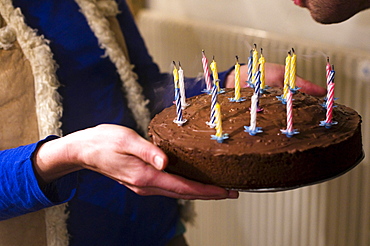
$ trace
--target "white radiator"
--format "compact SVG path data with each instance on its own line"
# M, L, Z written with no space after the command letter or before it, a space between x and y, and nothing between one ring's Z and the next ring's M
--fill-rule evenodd
M370 246L370 166L366 157L364 161L354 169L339 178L317 185L279 193L241 193L240 199L233 201L198 201L194 204L198 215L194 226L188 226L187 239L191 246L222 246L226 245L273 246ZM330 62L335 65L336 75L336 96L339 103L347 105L357 110L363 117L363 139L365 154L369 158L370 129L370 54L362 51L352 50L346 47L333 47L329 45L241 27L228 26L172 17L150 11L142 11L138 18L139 27L151 53L163 72L171 72L171 61L181 61L186 76L196 76L202 72L201 49L205 50L209 61L214 55L220 71L228 69L235 63L235 55L239 55L239 60L246 63L251 44L255 43L262 48L267 61L283 64L288 50L294 48L298 56L297 69L299 75L321 85L325 85L325 68L326 56L330 56Z

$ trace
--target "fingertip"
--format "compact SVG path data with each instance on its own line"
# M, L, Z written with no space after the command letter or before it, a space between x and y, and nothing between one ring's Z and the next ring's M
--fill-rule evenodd
M154 162L153 165L154 165L156 169L161 170L163 170L164 166L164 159L160 156L156 155L154 158Z
M326 95L326 90L325 88L311 82L300 77L297 77L297 86L301 88L300 91L310 95L312 96L321 97Z
M232 199L236 199L239 198L239 192L235 190L228 190L228 198Z
M158 170L164 170L166 168L168 160L167 162L167 160L166 156L164 156L156 155L154 158L153 163L154 167Z

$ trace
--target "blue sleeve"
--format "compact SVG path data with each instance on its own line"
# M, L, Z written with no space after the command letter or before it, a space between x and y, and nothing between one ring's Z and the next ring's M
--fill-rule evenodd
M0 187L0 220L4 220L48 207L60 204L69 201L75 193L77 182L77 174L75 173L66 176L41 188L39 186L33 170L32 158L34 153L40 145L46 141L52 140L56 136L51 136L40 142L7 150L0 151L0 178L1 182Z

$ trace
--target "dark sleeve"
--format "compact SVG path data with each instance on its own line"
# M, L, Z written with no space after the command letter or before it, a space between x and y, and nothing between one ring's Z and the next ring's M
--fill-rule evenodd
M165 108L171 106L174 99L174 87L172 75L165 73L161 73L157 65L153 60L149 53L145 43L137 27L134 19L127 5L126 1L117 1L119 5L120 13L117 17L124 35L128 49L131 63L134 64L134 71L138 74L139 82L143 87L145 96L150 100L149 107L152 116L159 112ZM205 89L205 82L203 77L197 78L185 78L186 97L191 97L202 93L202 90ZM226 71L219 73L220 86L224 88L224 81L227 75L233 68L233 67Z
M57 138L54 136L50 136L40 142L7 150L0 151L0 220L4 220L24 214L66 202L70 200L75 195L77 184L77 174L73 173L51 183L41 189L39 186L33 170L32 158L34 153L41 144L45 142Z

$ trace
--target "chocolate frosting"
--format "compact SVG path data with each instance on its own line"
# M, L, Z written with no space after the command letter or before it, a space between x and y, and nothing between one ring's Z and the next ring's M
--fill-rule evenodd
M223 133L227 133L230 137L222 143L210 139L217 131L206 124L210 119L211 96L204 94L186 100L189 105L183 112L183 117L188 121L180 127L172 121L176 118L176 110L175 106L165 109L152 120L149 133L154 143L160 147L166 152L170 159L168 171L205 183L215 184L225 187L239 189L260 189L296 187L321 181L342 173L355 165L362 154L361 125L361 118L356 111L343 105L335 104L333 111L333 120L339 123L328 129L320 125L320 121L324 121L326 117L326 109L322 106L323 100L299 92L293 95L293 127L300 133L289 138L281 133L281 129L286 129L287 125L286 112L286 105L276 98L282 94L281 88L271 88L261 95L259 105L263 110L257 114L257 127L261 127L263 132L253 136L244 131L244 126L250 126L250 117L251 97L254 92L249 88L243 88L240 95L247 100L240 102L230 102L229 98L234 98L234 89L229 89L223 94L218 94L218 101L221 107Z

